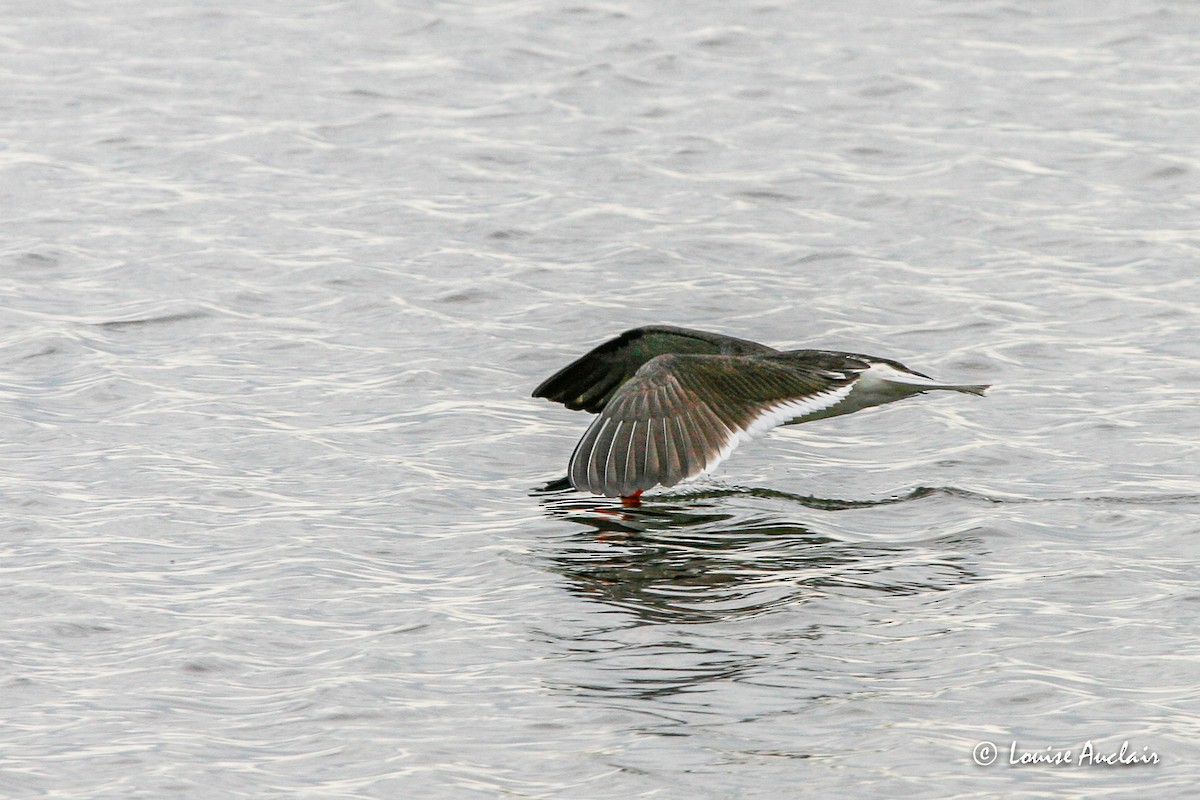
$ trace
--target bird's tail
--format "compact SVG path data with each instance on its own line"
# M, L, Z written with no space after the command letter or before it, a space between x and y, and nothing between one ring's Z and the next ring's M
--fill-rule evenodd
M992 387L989 385L940 385L933 388L951 390L983 397L987 389Z

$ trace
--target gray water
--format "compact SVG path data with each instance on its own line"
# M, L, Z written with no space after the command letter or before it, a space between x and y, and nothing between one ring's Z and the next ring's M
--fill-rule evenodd
M1200 4L1108 0L807 3L624 2L13 3L0 15L0 381L3 616L0 626L0 796L16 798L374 798L1189 797L1200 781L1200 368ZM588 416L528 397L546 375L619 330L656 321L715 330L780 346L841 348L894 358L946 380L996 384L989 397L933 396L783 431L738 452L711 480L646 497L642 508L538 487L560 476ZM1008 765L1010 751L1083 755L1153 752L1156 765Z

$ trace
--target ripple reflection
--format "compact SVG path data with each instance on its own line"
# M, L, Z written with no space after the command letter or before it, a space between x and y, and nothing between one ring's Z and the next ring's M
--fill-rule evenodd
M629 611L645 622L703 623L757 615L834 595L903 595L942 591L979 579L962 547L961 535L916 542L861 542L832 537L801 523L780 519L778 515L716 507L711 500L732 493L729 489L690 495L685 501L647 503L637 508L623 508L609 499L543 497L545 513L578 526L565 546L549 558L550 567L568 580L571 593ZM932 490L919 489L900 497L863 501L785 495L809 509L832 511L898 503L928 496ZM785 493L766 492L776 499Z

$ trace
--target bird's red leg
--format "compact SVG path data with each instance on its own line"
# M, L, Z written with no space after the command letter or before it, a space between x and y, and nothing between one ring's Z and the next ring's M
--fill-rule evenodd
M640 507L640 498L644 490L640 490L631 495L621 497L621 502L624 507Z

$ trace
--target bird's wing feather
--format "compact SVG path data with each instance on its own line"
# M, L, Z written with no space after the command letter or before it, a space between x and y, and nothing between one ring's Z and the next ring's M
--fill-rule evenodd
M666 354L684 354L735 355L776 353L773 348L745 340L713 333L670 326L646 326L627 331L595 348L542 382L533 392L533 397L542 397L561 403L574 410L583 409L593 413L601 411L621 387L637 373L640 368L655 357Z
M856 371L836 371L820 365L805 366L782 354L762 356L668 354L652 358L616 390L581 439L570 461L569 478L576 489L609 496L627 496L657 485L669 487L714 469L742 442L762 436L779 424L829 407L845 399L858 375Z

